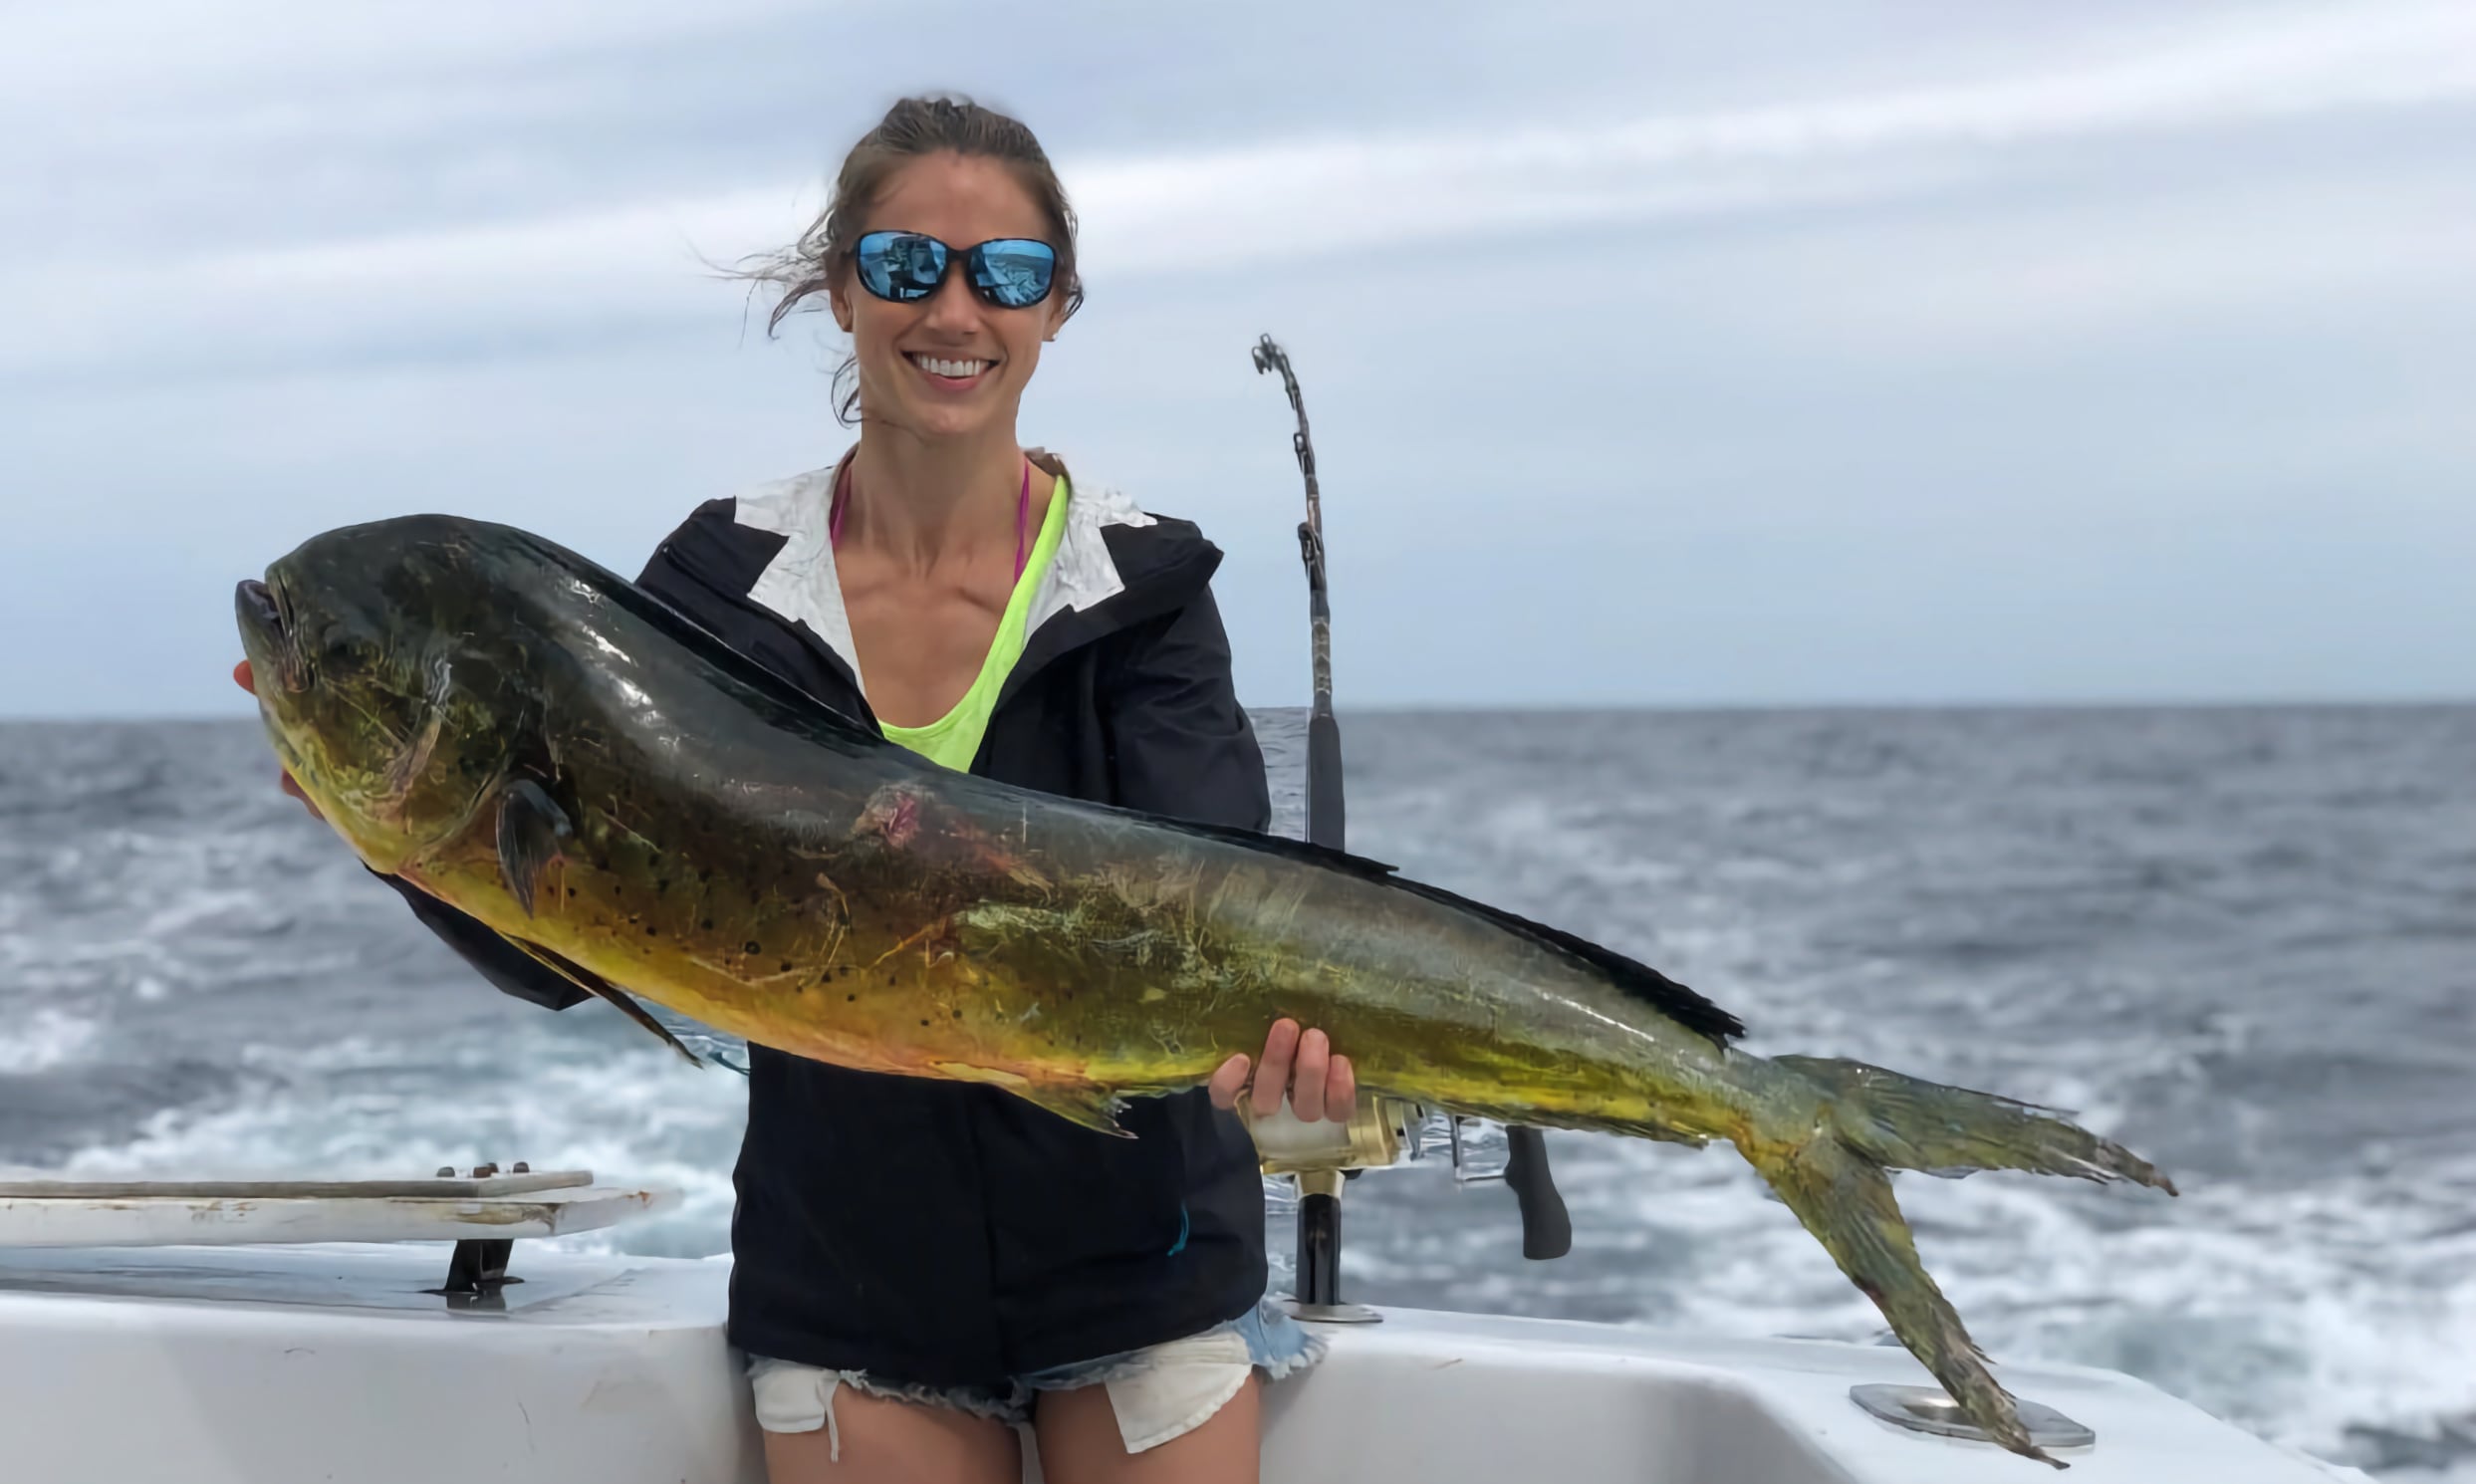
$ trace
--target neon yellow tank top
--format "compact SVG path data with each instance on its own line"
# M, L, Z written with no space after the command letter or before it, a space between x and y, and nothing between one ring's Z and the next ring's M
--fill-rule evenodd
M905 727L879 722L883 736L942 766L959 771L968 771L981 745L999 693L1023 651L1030 605L1061 544L1071 491L1065 474L1059 474L1040 531L1013 590L979 673L968 690L945 715L920 727Z

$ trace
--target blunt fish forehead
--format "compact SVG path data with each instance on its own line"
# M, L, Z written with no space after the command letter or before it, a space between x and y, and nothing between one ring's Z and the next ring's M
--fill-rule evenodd
M313 538L269 568L269 584L287 593L305 627L324 627L330 636L395 645L411 632L477 636L494 631L511 613L510 599L519 591L587 591L589 586L516 532L455 517L415 516L343 528Z
M311 538L280 564L304 571L319 571L338 577L375 578L391 572L430 580L477 576L535 545L512 529L449 515L415 515L338 528Z

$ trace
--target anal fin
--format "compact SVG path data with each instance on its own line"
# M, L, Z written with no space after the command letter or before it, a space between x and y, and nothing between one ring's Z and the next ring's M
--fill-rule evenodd
M1116 1120L1114 1114L1125 1107L1122 1100L1105 1091L1087 1087L1036 1087L1014 1090L1018 1096L1072 1122L1101 1133L1121 1138L1137 1137Z
M958 1062L944 1061L929 1063L929 1070L942 1078L997 1087L1077 1124L1114 1137L1136 1137L1118 1123L1114 1115L1125 1106L1123 1099L1111 1091L1088 1085L1042 1085L1012 1071Z

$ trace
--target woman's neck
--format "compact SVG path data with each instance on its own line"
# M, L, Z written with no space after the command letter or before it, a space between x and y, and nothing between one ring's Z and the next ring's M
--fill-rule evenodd
M993 437L965 442L927 442L897 430L867 424L851 459L842 546L861 545L882 559L924 573L1001 544L1011 552L1016 540L1016 516L1025 456L1008 429Z

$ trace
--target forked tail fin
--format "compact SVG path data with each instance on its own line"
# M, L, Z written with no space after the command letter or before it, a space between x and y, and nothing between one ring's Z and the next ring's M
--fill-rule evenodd
M2005 1448L2060 1467L2065 1466L2036 1446L2017 1417L2013 1397L1994 1379L1958 1316L1921 1265L1884 1170L1826 1130L1799 1146L1758 1145L1748 1159L1830 1253L1850 1279L1874 1302L1894 1332L1959 1404L1968 1417Z
M1978 1092L1932 1083L1856 1062L1785 1056L1772 1059L1775 1065L1802 1075L1832 1095L1839 1130L1879 1165L1947 1175L2005 1168L2103 1181L2130 1181L2177 1193L2165 1175L2130 1151L2075 1125L2053 1111Z
M1892 1166L1952 1175L1978 1169L2018 1169L2104 1180L2130 1180L2173 1191L2165 1177L2135 1155L2042 1111L1992 1096L1936 1085L1856 1063L1780 1057L1774 1064L1803 1077L1825 1096L1825 1116L1796 1119L1796 1136L1745 1138L1740 1150L1884 1316L1897 1338L1921 1360L1971 1420L2005 1448L2060 1468L2065 1465L2036 1446L1958 1316L1922 1266L1885 1171Z

